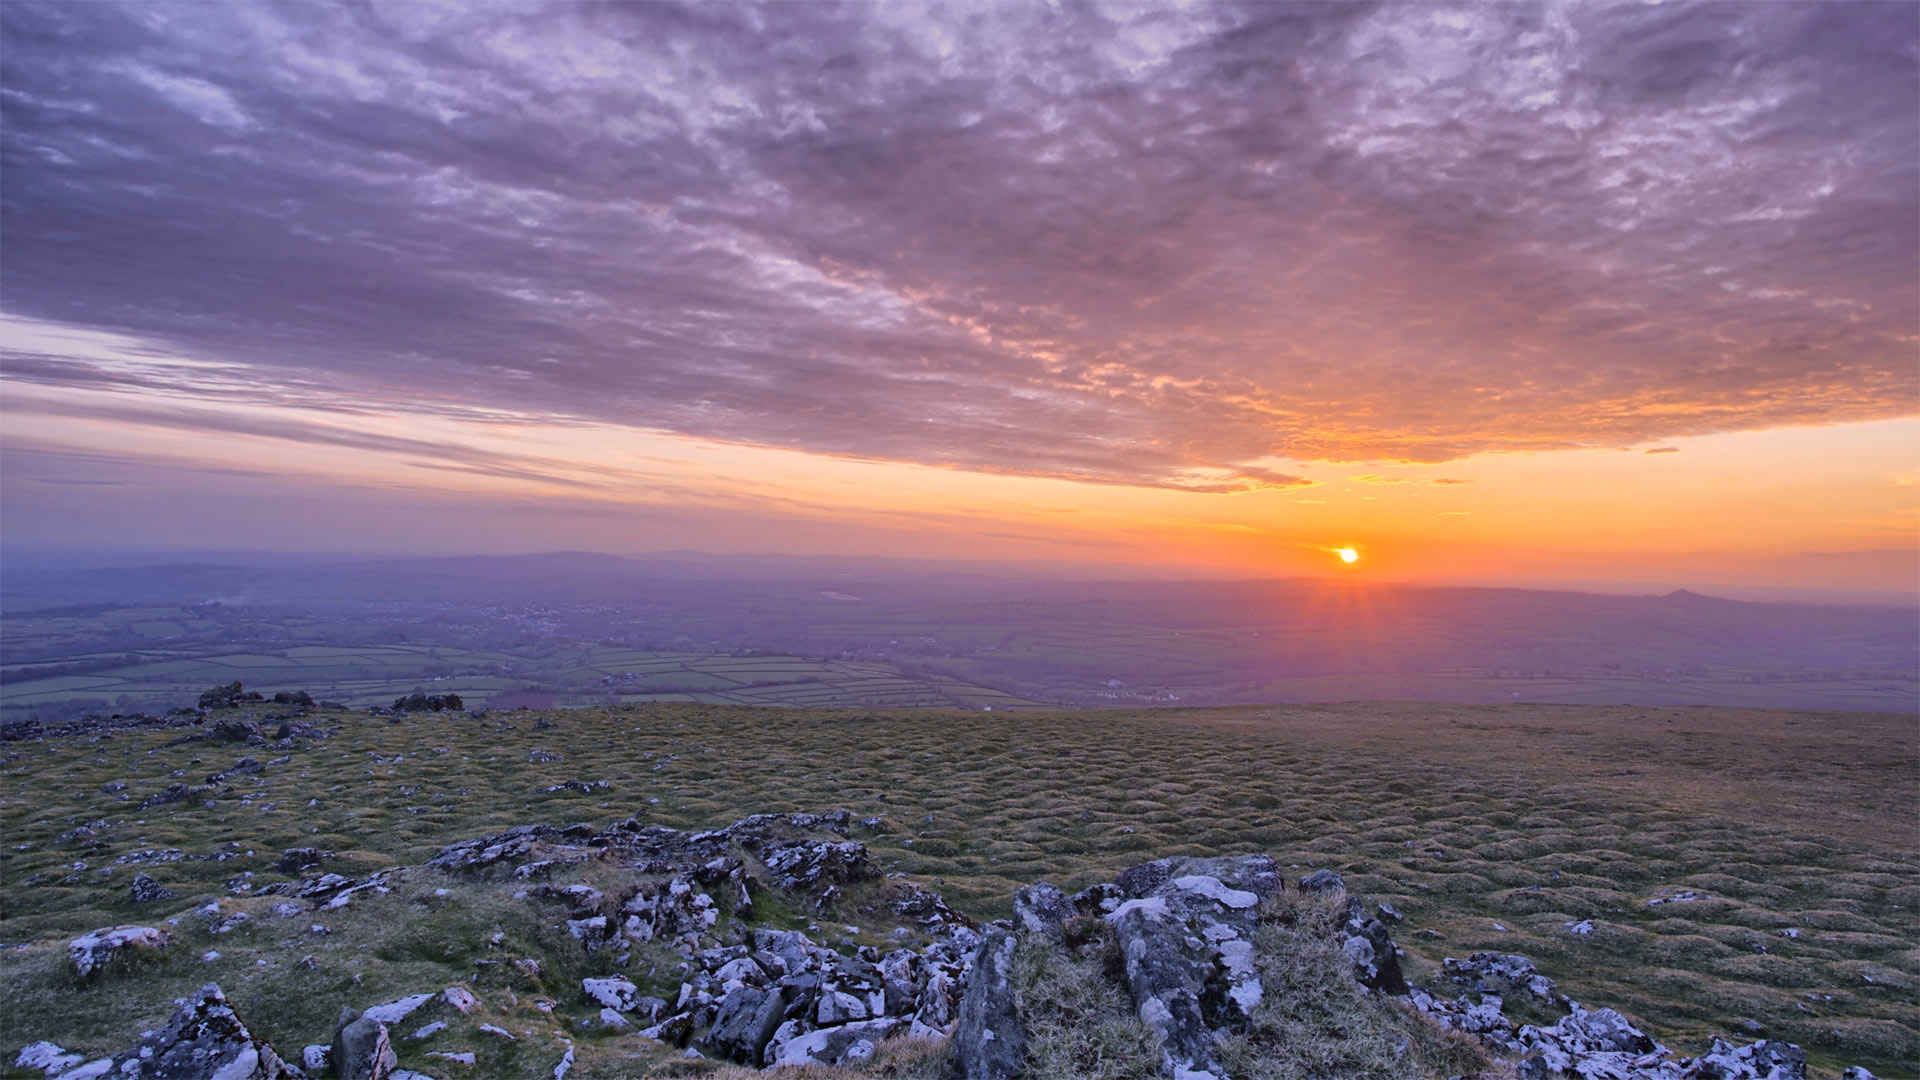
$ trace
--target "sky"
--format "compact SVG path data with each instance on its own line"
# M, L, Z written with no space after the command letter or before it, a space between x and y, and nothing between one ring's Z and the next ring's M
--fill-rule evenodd
M1903 2L1418 4L1110 3L128 3L11 0L0 16L0 542L19 547L461 552L706 550L1031 561L1189 573L1651 589L1710 586L1913 597L1920 572L1920 5Z

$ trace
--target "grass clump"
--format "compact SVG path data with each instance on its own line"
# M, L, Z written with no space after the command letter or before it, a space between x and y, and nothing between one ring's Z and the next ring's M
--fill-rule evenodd
M1149 1080L1160 1076L1160 1050L1135 1013L1131 999L1118 981L1122 976L1118 948L1104 922L1077 919L1075 929L1082 944L1070 953L1041 942L1024 942L1015 954L1012 979L1029 1040L1025 1075L1032 1080Z
M1263 993L1244 1030L1223 1041L1221 1056L1231 1075L1249 1080L1314 1080L1334 1076L1356 1080L1422 1080L1466 1076L1503 1077L1480 1046L1469 1038L1444 1030L1399 1001L1370 992L1355 981L1338 932L1345 917L1346 897L1338 893L1328 896L1275 895L1263 903L1254 940Z

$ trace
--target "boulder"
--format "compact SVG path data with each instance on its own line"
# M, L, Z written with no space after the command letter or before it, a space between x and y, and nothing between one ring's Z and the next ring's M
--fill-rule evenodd
M1337 872L1327 869L1318 869L1300 878L1298 885L1299 891L1306 894L1321 894L1345 890L1346 886L1343 878Z
M769 990L749 985L739 985L724 996L719 1005L708 1033L700 1045L711 1056L746 1065L761 1064L762 1053L782 1025L786 1006L780 988Z
M349 1007L342 1010L336 1022L334 1036L329 1056L334 1075L342 1080L389 1080L397 1064L397 1055L393 1049L387 1025L374 1018L368 1017Z
M172 941L166 932L155 928L139 926L117 926L93 931L73 940L68 947L69 959L76 973L84 979L103 970L124 956L134 953L162 949Z

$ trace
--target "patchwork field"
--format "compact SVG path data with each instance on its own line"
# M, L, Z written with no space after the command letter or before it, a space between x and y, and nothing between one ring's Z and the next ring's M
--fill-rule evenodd
M1910 716L1631 707L1376 705L1165 711L1019 712L765 710L692 704L644 704L602 709L386 718L319 712L308 719L334 734L286 748L178 740L179 729L4 744L0 872L6 883L0 967L11 1005L0 1019L0 1054L42 1037L90 1052L112 1052L167 1016L171 998L216 979L264 1037L295 1049L329 1031L333 1012L468 977L488 929L515 926L519 905L503 894L435 908L433 871L412 871L396 892L332 913L325 937L266 916L217 939L200 930L133 981L81 987L64 971L64 941L94 927L182 915L249 871L256 885L290 878L273 867L284 847L331 848L340 874L422 864L440 845L523 823L609 822L631 815L681 828L720 825L752 812L840 807L887 818L892 830L865 840L881 864L934 888L977 918L1002 916L1016 886L1044 878L1074 889L1159 855L1269 852L1294 868L1330 867L1407 915L1394 932L1417 982L1448 956L1483 950L1525 953L1577 1000L1622 1009L1671 1046L1696 1051L1715 1033L1798 1041L1827 1075L1857 1063L1888 1077L1920 1072L1920 737ZM141 804L173 784L199 784L250 755L262 770L226 776L211 803ZM557 988L581 966L564 941L527 941ZM178 900L138 906L127 895L134 872L149 873ZM544 790L570 780L608 782L605 788ZM759 657L761 674L782 674L782 663Z

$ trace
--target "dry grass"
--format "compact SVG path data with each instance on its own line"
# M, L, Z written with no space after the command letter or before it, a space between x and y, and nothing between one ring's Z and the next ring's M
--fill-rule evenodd
M405 875L394 895L293 924L265 915L217 940L183 921L180 945L140 978L79 987L62 974L64 940L94 927L167 918L217 895L243 870L268 883L281 848L316 845L338 853L324 868L351 875L422 862L443 843L530 821L606 821L637 813L664 824L702 828L757 811L843 807L888 818L894 830L868 841L880 862L934 887L977 916L1003 915L1014 888L1042 877L1074 889L1158 855L1271 852L1285 865L1339 869L1355 890L1393 901L1410 919L1395 931L1416 980L1447 956L1484 948L1528 954L1577 999L1621 1008L1682 1052L1750 1020L1809 1048L1820 1066L1857 1062L1899 1076L1920 1054L1920 874L1912 718L1631 708L1388 706L1059 713L873 713L665 706L555 713L545 730L527 713L488 717L334 718L336 737L290 749L168 742L177 731L13 744L0 751L0 874L6 882L0 940L30 947L0 952L10 1008L0 1020L0 1053L40 1037L106 1053L166 1019L168 998L217 978L248 1020L285 1050L327 1037L334 1011L481 975L503 1026L564 1032L579 1044L581 1071L605 1061L659 1061L639 1040L566 1027L583 1010L576 979L593 964L550 930L559 915L484 889L436 899L432 871ZM212 805L138 806L170 783L198 783L246 755L266 763L260 774L234 776ZM494 929L509 930L508 952L541 960L539 979L473 965L503 952L484 943ZM180 900L141 908L126 899L133 872L146 869ZM193 858L142 866L114 864L128 853L172 847ZM529 1067L550 1068L551 1040L515 1050ZM609 790L541 792L566 779L610 780ZM1649 907L1646 900L1685 888L1703 899ZM1594 934L1575 938L1560 929L1570 919L1593 919ZM304 934L311 920L333 925L327 938ZM407 1048L402 1064L434 1072ZM537 748L563 760L529 761Z

